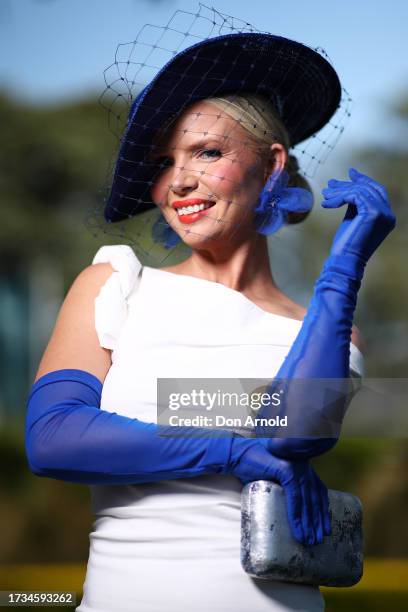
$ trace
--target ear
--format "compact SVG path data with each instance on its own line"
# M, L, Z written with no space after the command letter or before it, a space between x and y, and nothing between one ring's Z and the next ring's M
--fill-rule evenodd
M277 175L281 174L285 167L288 159L288 153L283 145L279 143L273 143L270 147L270 151L268 157L265 168L264 177L264 183L272 173Z

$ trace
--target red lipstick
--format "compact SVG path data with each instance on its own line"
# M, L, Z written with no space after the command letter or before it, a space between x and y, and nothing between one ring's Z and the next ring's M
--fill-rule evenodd
M197 198L194 198L181 201L175 201L171 204L174 210L185 207L208 203L215 205L215 202L208 200ZM184 224L189 224L193 223L199 219L200 217L205 216L212 206L197 212L193 212L188 214L178 215L179 220Z

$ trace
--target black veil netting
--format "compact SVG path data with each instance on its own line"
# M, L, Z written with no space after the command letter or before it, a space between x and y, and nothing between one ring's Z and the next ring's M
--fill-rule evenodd
M145 155L147 142L151 142L158 131L152 117L157 117L160 123L170 125L175 115L171 105L171 83L189 83L186 104L204 95L220 57L213 52L207 73L202 73L202 64L198 76L191 61L184 64L184 73L173 74L168 68L164 81L156 81L155 108L147 106L147 120L142 124L138 117L132 126L126 123L135 100L149 83L158 78L163 67L187 49L201 42L232 34L270 34L258 30L248 23L199 3L197 11L176 10L165 26L147 24L142 27L133 41L118 45L113 63L104 71L105 87L99 101L107 113L109 129L117 139L117 151L109 166L106 182L100 201L86 212L85 225L95 237L109 236L109 241L131 245L142 264L157 267L174 264L186 258L191 249L180 240L174 241L174 230L169 230L158 206L151 203L150 192L151 183L163 169L163 160L155 160ZM313 57L321 56L323 65L332 66L323 48L313 48L298 44L303 49L298 59L283 71L280 80L282 93L272 100L275 109L285 116L285 125L290 124L294 135L298 126L308 123L317 103L326 103L321 96L313 98L306 85L312 78L324 94L324 87L319 81L322 72L311 73L312 68L305 61L304 52L312 52ZM339 88L337 108L331 109L329 118L322 127L302 141L290 144L290 153L297 158L300 173L307 179L313 178L336 145L350 115L351 99L344 87ZM262 68L263 74L283 66L288 53L283 47L287 39L281 38L274 50L274 61L259 63L259 53L254 56L257 68L250 64L247 71ZM236 120L250 130L259 126L249 124L254 120L250 112L243 112ZM233 67L244 62L237 52L227 74L232 74ZM258 93L263 94L264 76L257 72ZM112 194L118 184L120 192L112 207ZM215 108L213 131L217 132L217 112ZM107 219L106 212L109 206L114 218ZM190 69L195 82L181 80L188 78ZM244 93L248 81L241 80ZM186 231L194 231L193 224L186 227ZM238 85L233 93L240 93ZM290 108L285 102L291 98ZM121 175L125 167L127 176ZM118 155L122 162L117 166ZM265 133L265 139L273 135ZM211 220L211 209L207 216ZM154 153L155 145L150 149Z

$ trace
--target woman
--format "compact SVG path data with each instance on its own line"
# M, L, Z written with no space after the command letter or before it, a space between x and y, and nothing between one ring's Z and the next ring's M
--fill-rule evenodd
M300 44L270 35L239 34L220 37L197 44L172 59L134 102L120 152L105 216L112 223L156 205L162 212L153 235L169 248L181 240L191 248L191 256L180 264L163 270L143 266L128 246L103 247L70 288L42 361L30 396L27 420L27 455L35 474L91 484L95 520L83 598L78 611L146 610L322 610L323 602L317 587L255 580L244 574L239 562L241 483L263 478L279 482L285 491L292 536L305 545L315 545L330 533L326 490L307 460L332 446L336 438L281 438L247 438L225 431L221 437L202 430L200 438L184 427L184 437L158 437L156 378L313 378L347 378L350 366L361 375L362 355L350 342L353 313L365 263L395 223L381 186L354 171L351 182L331 182L323 205L331 208L348 203L347 215L339 229L307 313L279 290L274 281L267 253L266 237L294 215L306 215L312 203L305 189L292 186L295 170L288 148L313 133L329 119L339 102L340 89L336 73L318 54ZM356 329L351 339L359 345Z

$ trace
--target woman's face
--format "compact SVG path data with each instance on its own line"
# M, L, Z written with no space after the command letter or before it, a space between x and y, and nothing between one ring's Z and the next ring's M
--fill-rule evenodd
M241 241L253 234L253 210L268 175L250 134L232 118L225 114L209 102L199 101L184 112L158 142L152 157L154 161L162 164L163 168L158 171L151 192L153 202L160 207L165 219L189 246L197 247L204 242L214 244L220 241L225 245L225 240Z

